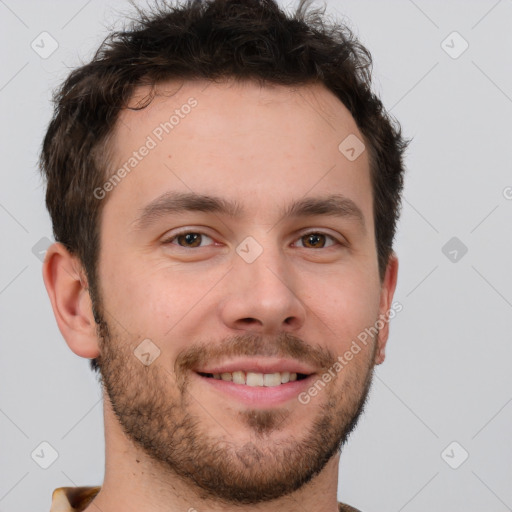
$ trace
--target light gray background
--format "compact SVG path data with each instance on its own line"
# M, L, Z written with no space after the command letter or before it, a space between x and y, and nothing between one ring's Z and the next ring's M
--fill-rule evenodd
M342 455L338 498L367 512L432 511L497 512L512 510L512 405L510 324L512 309L511 234L512 188L512 0L446 1L406 0L384 1L330 0L326 10L344 18L373 53L376 88L388 109L401 121L406 136L414 138L407 155L407 172L402 215L396 242L400 265L396 298L404 308L392 322L386 362L377 369L368 409ZM56 1L48 2L0 0L2 64L0 71L1 151L0 221L2 246L0 284L1 376L0 429L0 511L48 511L54 487L102 484L104 468L103 420L99 386L87 363L69 350L58 330L42 279L41 262L31 250L44 237L51 238L51 224L44 205L44 190L35 166L41 141L51 114L50 94L72 68L89 58L107 32L108 25L119 18L116 9L132 11L126 1ZM30 46L43 30L49 32L60 47L44 60ZM45 471L30 456L46 440L58 453L58 459ZM469 43L469 48L455 60L440 45L455 30ZM469 249L453 263L441 249L454 236ZM446 42L452 53L461 50L463 41L452 35ZM457 470L450 467L461 458L464 449L470 456ZM443 450L455 440L458 444L442 458Z

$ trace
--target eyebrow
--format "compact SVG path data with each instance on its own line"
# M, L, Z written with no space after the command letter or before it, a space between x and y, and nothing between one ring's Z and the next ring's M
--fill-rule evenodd
M143 231L160 219L168 215L189 212L200 212L213 213L234 218L239 218L246 215L240 203L213 196L194 193L170 192L165 192L139 210L139 214L132 223L133 231ZM288 205L281 213L280 218L291 217L329 216L353 219L359 223L364 232L366 232L365 220L362 211L355 202L341 194L332 194L327 196L302 198Z

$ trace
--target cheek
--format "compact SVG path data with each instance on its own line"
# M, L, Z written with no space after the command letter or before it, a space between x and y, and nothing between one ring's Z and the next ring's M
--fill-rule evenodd
M336 279L332 279L313 295L310 300L310 306L322 320L326 328L336 337L337 343L350 344L351 340L356 339L358 335L368 327L374 324L378 316L379 308L379 291L366 280L350 279Z
M147 268L140 264L130 264L129 260L125 259L117 264L104 267L105 271L102 275L102 290L105 306L115 319L133 336L145 336L150 337L146 330L150 329L151 333L155 336L167 331L172 327L173 319L186 311L186 300L183 300L183 291L177 286L170 286L155 267Z
M199 319L204 316L209 303L204 294L221 278L216 274L199 277L192 272L170 265L168 261L153 261L144 264L140 261L130 261L126 259L121 264L111 267L110 272L106 274L108 293L105 300L106 307L120 324L126 329L131 337L148 338L152 340L161 348L171 340L174 347L185 332L189 335L201 326Z

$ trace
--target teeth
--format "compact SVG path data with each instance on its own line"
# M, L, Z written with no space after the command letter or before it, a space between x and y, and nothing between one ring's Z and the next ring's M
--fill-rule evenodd
M244 372L240 371L236 371L232 373L233 378L233 382L237 384L245 384L245 376Z
M219 380L230 381L237 384L245 384L254 387L271 387L276 386L297 380L297 373L283 372L278 372L267 374L252 372L235 371L231 373L227 372L223 373L214 373L212 377Z
M264 374L260 373L247 372L246 377L246 385L251 386L263 386L264 382Z
M278 372L271 374L264 374L263 377L263 385L268 387L277 386L281 384L281 374Z

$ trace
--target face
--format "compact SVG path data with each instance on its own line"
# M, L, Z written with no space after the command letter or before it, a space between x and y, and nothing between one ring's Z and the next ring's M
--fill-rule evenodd
M162 469L201 489L203 495L229 503L248 504L274 499L296 490L321 471L340 448L361 414L370 385L379 339L370 337L349 361L344 356L360 333L375 323L383 312L383 288L378 276L368 152L351 161L337 148L350 134L364 140L348 110L328 90L319 85L295 88L260 86L252 82L213 84L198 82L159 85L160 92L146 109L123 111L115 135L113 168L117 175L104 190L98 282L102 302L95 305L102 320L99 329L101 355L98 359L106 392L125 435ZM246 385L206 376L221 372L246 377ZM286 383L286 370L301 374L296 381Z

